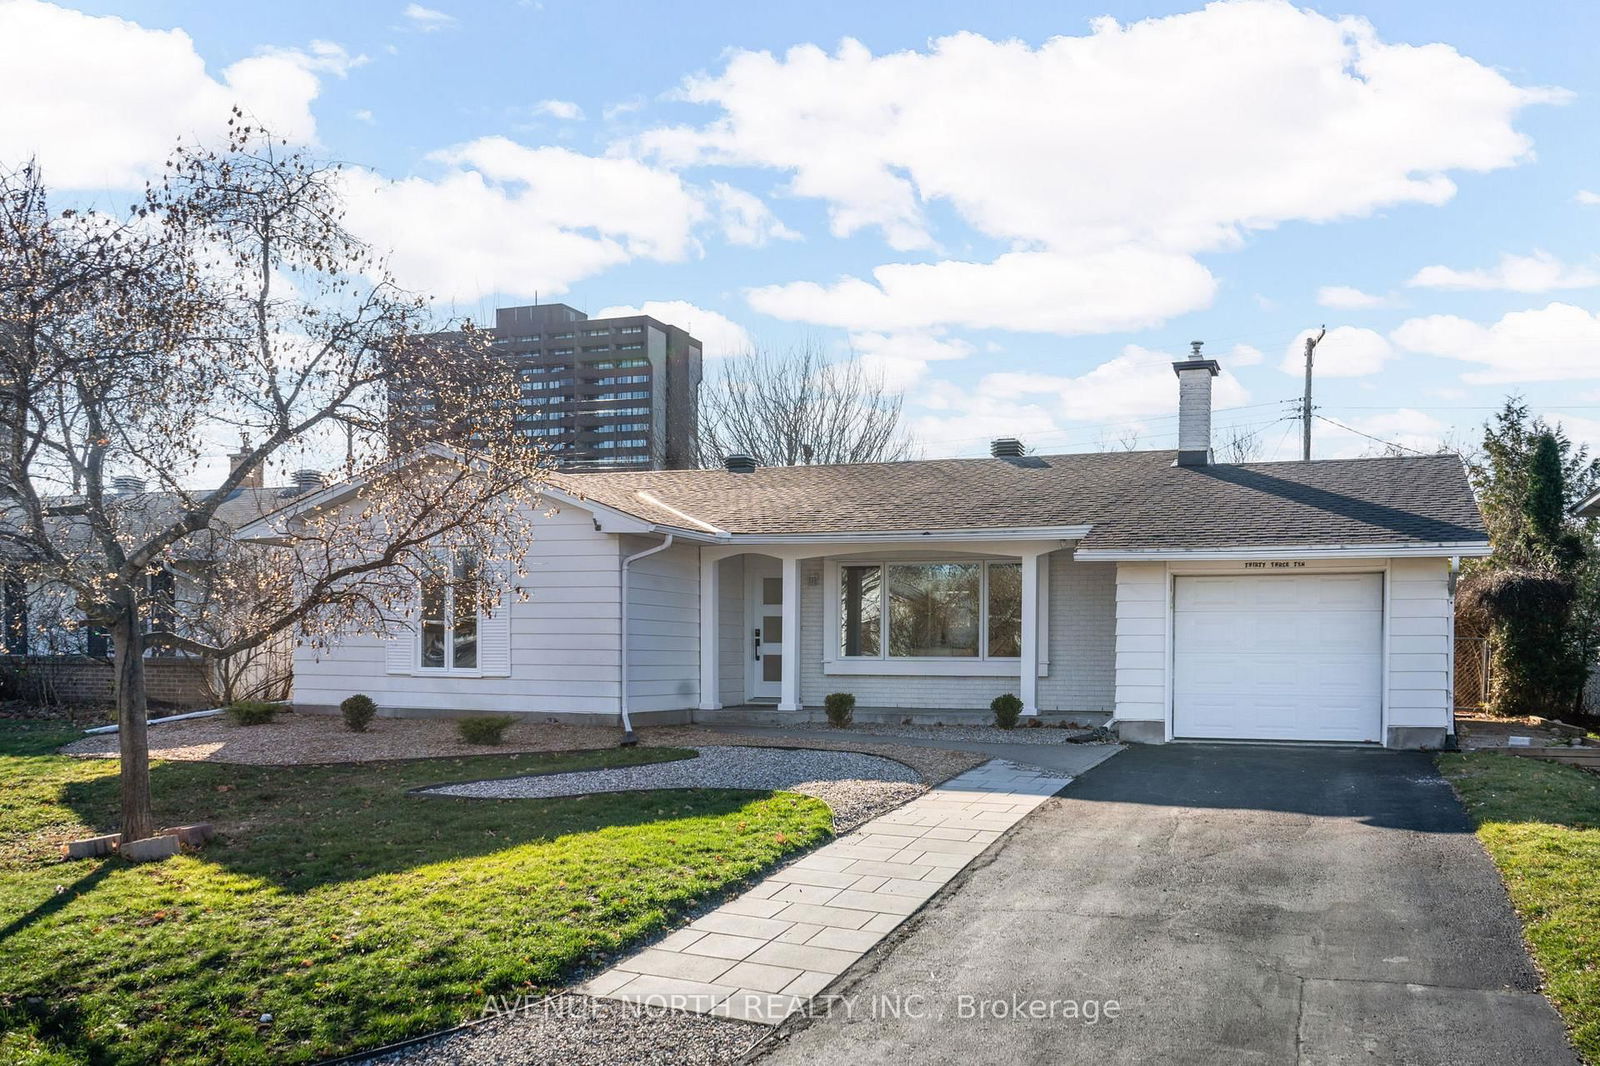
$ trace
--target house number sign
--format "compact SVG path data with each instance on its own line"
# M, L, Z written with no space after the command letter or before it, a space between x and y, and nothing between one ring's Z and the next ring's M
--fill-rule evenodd
M1303 561L1252 561L1243 563L1245 568L1295 569L1305 568L1307 564Z

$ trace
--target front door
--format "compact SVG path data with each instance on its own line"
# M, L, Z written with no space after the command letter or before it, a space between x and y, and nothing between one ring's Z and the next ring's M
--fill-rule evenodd
M762 556L746 556L746 617L749 627L746 634L747 664L747 693L750 700L777 700L781 697L783 623L782 614L782 582L780 561Z

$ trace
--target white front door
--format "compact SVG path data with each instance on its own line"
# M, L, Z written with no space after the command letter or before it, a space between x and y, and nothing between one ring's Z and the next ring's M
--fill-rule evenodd
M1381 742L1382 690L1383 576L1378 574L1178 576L1173 589L1174 680L1174 737Z
M747 669L747 698L754 700L778 700L781 694L782 662L782 582L780 561L763 556L751 555L746 557L746 617L748 625L745 642Z

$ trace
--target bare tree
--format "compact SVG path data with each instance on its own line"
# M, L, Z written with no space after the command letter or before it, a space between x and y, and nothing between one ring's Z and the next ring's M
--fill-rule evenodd
M1226 464L1242 464L1259 460L1264 451L1261 430L1249 430L1241 426L1221 428L1214 450L1217 461Z
M758 349L723 361L700 402L700 449L702 465L716 466L729 454L747 454L763 465L858 463L901 460L913 456L913 448L902 427L903 394L888 389L881 376L872 373L855 360L830 364L815 346L806 344L781 354Z
M428 382L425 302L397 288L378 258L343 228L339 172L283 148L236 115L224 150L178 149L165 174L124 216L53 211L35 166L0 175L0 553L31 582L67 590L79 625L108 632L113 644L121 760L121 831L131 841L155 832L147 762L145 649L163 646L215 658L236 655L287 636L316 645L343 631L387 632L412 604L418 579L437 572L440 550L478 561L463 592L488 609L501 601L526 539L526 521L543 475L540 456L513 428L514 381L438 382L440 409L474 411L470 452L433 445L418 463L387 457L383 431L390 381ZM259 470L319 453L343 453L341 504L300 516L281 530L281 549L233 544L216 528L217 511ZM182 625L151 626L167 607L152 592L152 575L176 569L204 576L196 618ZM243 434L256 441L215 488L196 490L191 483L216 444ZM141 478L150 491L131 491L121 477Z

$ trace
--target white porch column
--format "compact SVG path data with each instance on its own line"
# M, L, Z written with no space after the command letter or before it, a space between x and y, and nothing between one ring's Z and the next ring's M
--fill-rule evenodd
M779 711L798 711L802 709L799 692L799 631L800 559L793 557L781 558L782 604L781 677Z
M700 696L698 709L708 711L721 709L719 686L720 679L719 648L720 565L722 557L702 549L700 559L700 603L699 626L700 676Z
M1023 703L1022 715L1033 716L1038 715L1037 692L1039 649L1039 553L1021 555L1021 645L1019 687L1019 697Z

